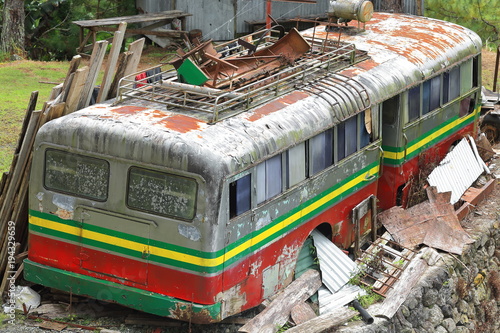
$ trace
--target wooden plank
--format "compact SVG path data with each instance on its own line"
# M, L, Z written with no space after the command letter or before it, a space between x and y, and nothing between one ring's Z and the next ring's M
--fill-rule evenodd
M333 327L338 326L343 324L358 314L358 312L344 307L342 307L335 310L314 318L304 323L291 328L286 331L288 333L302 333L304 332L313 333L334 332Z
M107 41L99 41L95 43L90 61L90 65L87 77L85 81L85 85L81 91L81 95L76 110L78 110L86 107L89 105L93 90L102 65L108 43Z
M66 103L62 102L54 105L53 104L49 111L47 121L49 121L57 118L62 116L64 114Z
M127 23L123 22L119 24L119 29L115 32L106 68L96 102L100 103L107 99L108 94L112 81L112 77L115 71L120 50L123 43Z
M66 95L70 85L71 85L72 74L75 73L79 66L81 62L82 58L80 55L75 55L71 60L67 74L63 83L63 88L61 93L62 95L60 101L61 102L65 102L66 100L67 95Z
M375 315L379 317L383 317L389 320L392 318L406 299L429 265L422 258L422 257L431 255L434 250L430 248L424 248L420 254L412 260L400 277L399 281L394 285L393 289L391 289L386 293L386 297Z
M296 325L302 324L303 323L316 317L317 317L316 313L314 311L308 303L305 302L297 304L295 307L292 308L291 313L291 318Z
M108 94L107 99L111 99L115 97L116 97L119 83L120 81L124 76L124 74L126 67L133 55L133 53L129 51L125 52L123 52L120 56L118 62L118 67L114 78L109 90Z
M134 23L141 23L167 19L179 18L181 17L192 16L192 14L186 13L179 10L173 10L169 11L165 11L157 13L152 13L136 15L110 18L102 19L91 20L73 21L73 23L79 26L84 27L92 27L110 25L117 25L121 23L121 22L125 22L129 24Z
M89 66L84 67L79 69L72 75L74 76L72 80L71 85L69 89L68 95L66 98L66 108L63 114L68 114L73 112L77 109L78 105L81 95L81 91L83 90L89 71Z
M270 305L259 314L238 330L238 332L253 332L257 333L275 332L286 323L293 307L298 304L303 302L310 297L313 293L317 291L322 284L319 271L314 270L308 270L282 291L280 295L273 300Z
M139 63L141 58L144 45L145 41L145 37L140 39L133 42L129 45L129 51L133 53L132 57L128 63L126 67L124 72L124 76L126 76L136 72Z

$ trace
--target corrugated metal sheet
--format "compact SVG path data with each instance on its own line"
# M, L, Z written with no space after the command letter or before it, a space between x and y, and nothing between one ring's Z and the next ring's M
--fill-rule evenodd
M330 292L326 287L322 286L318 291L319 311L320 315L330 312L336 309L346 305L359 297L367 294L365 290L355 285L346 284L345 286L341 288L338 292L334 293Z
M451 191L451 197L450 202L453 204L459 201L463 194L483 172L483 164L474 152L472 147L468 142L467 138L463 138L445 158L440 163L431 173L428 178L428 181L431 186L435 186L440 193ZM473 140L470 141L474 144Z
M246 22L253 21L261 21L265 20L266 14L266 1L260 0L221 0L217 1L209 0L158 1L150 0L136 0L137 8L146 13L151 13L168 10L179 10L193 14L186 19L186 30L201 29L204 37L216 40L229 40L235 38L237 34L251 32L251 26ZM309 17L324 16L328 10L329 0L318 0L316 4L311 4L287 2L279 2L277 1L272 3L272 16L276 19L288 19L298 17Z
M357 271L357 264L352 260L334 244L318 231L314 230L311 234L313 238L314 245L316 248L320 268L322 275L323 284L332 292L337 292L346 284Z

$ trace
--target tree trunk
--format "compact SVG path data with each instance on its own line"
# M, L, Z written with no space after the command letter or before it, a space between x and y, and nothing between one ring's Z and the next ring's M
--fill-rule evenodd
M8 53L12 54L17 53L23 55L25 51L24 47L25 37L24 21L25 23L24 0L5 0L4 4L2 32L0 38L0 52Z

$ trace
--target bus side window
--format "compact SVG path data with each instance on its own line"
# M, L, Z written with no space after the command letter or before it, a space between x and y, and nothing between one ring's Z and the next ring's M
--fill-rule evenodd
M364 112L363 112L359 115L360 119L360 149L368 145L371 141L371 130L372 132L371 125L371 110L369 109Z
M420 90L421 86L419 84L418 86L411 88L408 92L408 122L411 122L418 119L420 115L420 103L421 99L420 95Z
M232 218L242 214L251 209L251 173L229 184L229 190L230 204L229 202L230 210L230 218Z
M475 56L473 60L473 78L472 76L473 83L473 87L478 87L479 85L480 67L479 69L480 58L479 56Z
M356 152L357 150L357 140L358 136L357 129L357 117L356 116L350 118L345 121L345 130L346 134L345 138L346 144L346 155L348 156Z
M256 170L256 176L257 182L256 186L257 192L257 205L281 193L282 189L282 178L281 155L277 155L257 165Z
M310 154L311 172L311 176L325 169L333 164L333 129L329 129L313 137L309 140Z
M305 143L303 142L296 146L289 149L286 153L286 167L287 171L286 173L287 185L287 189L297 184L306 178L306 156Z
M458 78L461 86L459 90L459 93L463 95L470 91L472 89L473 81L473 71L472 60L468 60L460 65L459 70L459 74Z
M460 67L457 66L450 71L450 78L449 95L449 99L452 100L459 97L460 93L460 87L461 83L460 76L461 78L460 71Z

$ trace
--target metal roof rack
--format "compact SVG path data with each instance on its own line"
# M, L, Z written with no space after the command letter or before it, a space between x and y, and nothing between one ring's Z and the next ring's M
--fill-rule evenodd
M235 115L280 96L318 81L320 77L330 75L367 58L366 52L357 50L354 45L332 40L315 37L311 38L305 37L304 39L310 46L309 51L297 59L292 60L290 65L281 67L265 76L239 87L222 89L193 85L179 82L177 72L175 68L162 71L160 65L145 71L152 74L136 81L137 72L125 77L121 80L116 103L119 103L128 98L145 100L163 104L173 109L177 112L183 109L192 111L196 113L209 113L210 124ZM239 46L233 41L218 45L221 52L231 46L236 52L236 56L242 56L246 50L243 46ZM268 47L277 40L269 36L259 49ZM227 59L234 58L234 54L229 58L222 58Z

